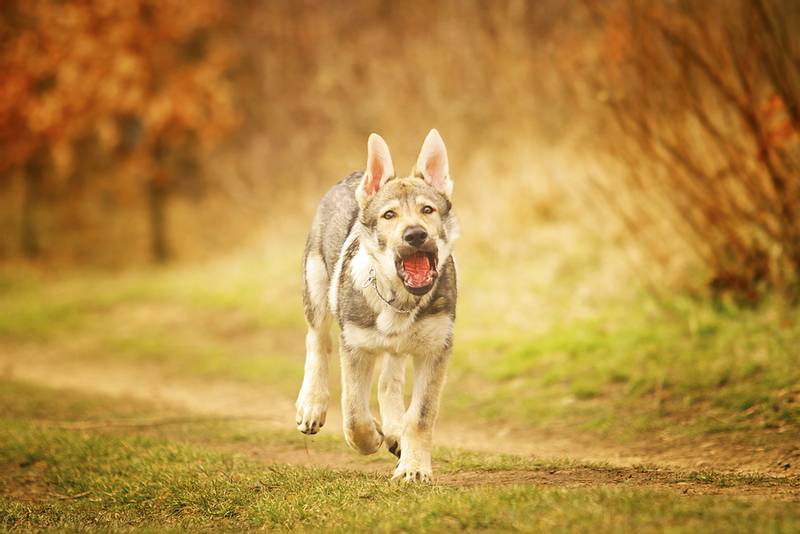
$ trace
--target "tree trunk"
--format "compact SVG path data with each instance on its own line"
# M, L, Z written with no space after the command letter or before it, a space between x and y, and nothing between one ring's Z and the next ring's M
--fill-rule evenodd
M21 210L20 245L23 255L30 259L38 257L41 253L41 246L39 238L37 210L40 193L43 170L43 162L41 156L37 156L31 158L25 165L23 169L23 196Z
M164 263L169 259L170 253L167 239L166 220L166 206L168 194L168 189L163 180L153 179L148 181L148 198L150 242L152 258L156 263Z

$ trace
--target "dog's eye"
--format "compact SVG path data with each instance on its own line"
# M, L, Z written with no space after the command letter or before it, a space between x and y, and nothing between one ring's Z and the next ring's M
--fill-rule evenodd
M397 214L393 211L391 210L387 210L382 216L384 219L389 220L395 217L396 215Z
M435 210L432 206L426 205L421 210L423 214L430 214L434 212Z

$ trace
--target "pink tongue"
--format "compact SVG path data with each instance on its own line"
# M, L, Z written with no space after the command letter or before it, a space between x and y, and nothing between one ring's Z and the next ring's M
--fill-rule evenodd
M424 286L429 283L429 279L428 275L430 270L430 264L428 256L420 253L406 258L403 261L403 267L407 276L407 282L412 286Z

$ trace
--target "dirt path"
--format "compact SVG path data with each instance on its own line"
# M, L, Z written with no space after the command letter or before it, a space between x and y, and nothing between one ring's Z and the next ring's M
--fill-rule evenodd
M501 427L468 428L449 419L444 413L436 436L437 444L481 452L514 454L543 460L568 459L577 467L487 472L465 472L440 476L439 483L466 486L486 484L501 485L523 483L572 487L599 485L627 485L666 488L688 494L730 494L800 500L800 480L787 470L773 469L775 453L758 455L732 448L713 450L717 445L693 447L685 445L669 449L668 441L651 446L649 450L634 445L626 448L549 433L532 431L517 431ZM224 381L210 382L164 376L158 366L97 366L73 360L42 356L40 348L0 352L0 367L6 377L50 387L163 403L203 416L252 419L271 428L292 429L294 415L293 400L250 385ZM236 450L263 462L279 462L386 473L391 469L390 459L366 463L357 455L316 450L310 438L305 449L273 447L236 446ZM765 479L756 478L753 483L726 487L692 479L688 473L709 468L704 462L711 462L715 472L743 472L781 477ZM333 405L323 432L341 434L341 416ZM602 468L580 466L581 463L603 463Z

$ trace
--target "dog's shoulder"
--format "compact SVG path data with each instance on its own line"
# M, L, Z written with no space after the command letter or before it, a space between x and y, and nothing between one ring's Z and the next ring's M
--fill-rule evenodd
M336 313L340 326L349 323L364 328L375 328L378 314L368 302L360 285L353 277L352 264L359 251L360 244L357 236L353 235L343 248L339 259L340 267L336 277L331 283L336 285L337 299Z

